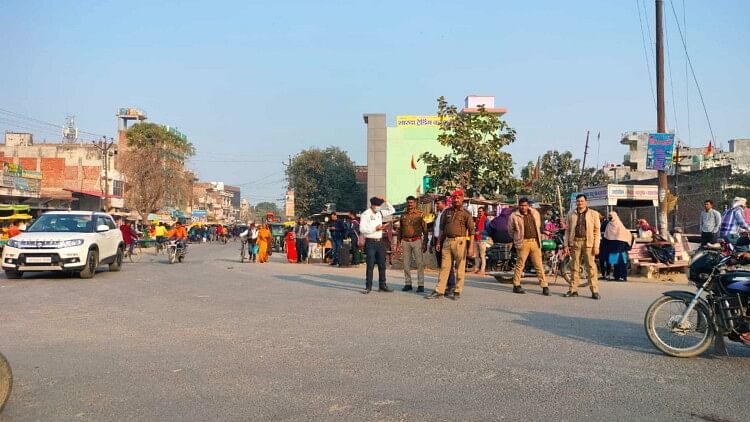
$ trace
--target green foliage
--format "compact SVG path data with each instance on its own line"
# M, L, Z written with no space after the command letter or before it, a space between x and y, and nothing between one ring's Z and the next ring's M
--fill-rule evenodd
M295 211L297 215L308 215L320 212L324 209L325 203L335 203L338 211L352 210L362 210L365 206L365 193L356 182L355 168L354 164L345 151L335 147L329 147L325 149L313 148L300 152L285 171L291 182L291 186L295 193Z
M577 191L580 182L582 187L599 186L609 183L609 177L603 171L592 168L587 168L581 173L581 160L573 158L572 153L568 151L562 152L552 150L546 152L538 161L538 171L535 164L530 161L521 171L521 177L525 182L523 192L542 202L553 203L557 201L556 187L559 185L563 201L567 201L571 194Z
M167 130L162 126L152 123L141 123L133 126L126 133L129 148L137 150L152 150L166 155L166 158L171 158L181 160L187 159L195 154L195 147L188 141Z
M130 208L135 209L144 214L158 211L163 207L174 207L182 209L188 204L192 195L192 186L194 175L185 170L184 161L196 152L191 143L168 131L164 127L151 123L141 123L133 126L126 132L127 147L122 150L120 156L121 170L126 178L126 196Z
M477 113L463 113L454 105L449 105L442 95L438 100L438 116L442 119L440 132L438 139L441 145L450 147L452 152L441 157L429 152L424 153L419 157L426 165L426 172L431 178L431 185L434 191L441 192L460 187L466 190L469 194L478 193L488 197L513 194L518 185L513 175L513 164L511 155L501 150L516 140L516 131L508 126L497 114L487 112L482 106Z
M281 216L281 211L276 203L270 202L261 202L253 207L256 218L261 218L265 217L266 213L271 212L276 216Z

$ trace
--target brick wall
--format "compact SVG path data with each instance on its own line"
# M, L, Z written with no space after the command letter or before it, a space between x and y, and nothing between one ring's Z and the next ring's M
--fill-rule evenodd
M65 158L41 158L41 169L43 177L42 180L42 188L56 188L61 189L64 187L65 177Z

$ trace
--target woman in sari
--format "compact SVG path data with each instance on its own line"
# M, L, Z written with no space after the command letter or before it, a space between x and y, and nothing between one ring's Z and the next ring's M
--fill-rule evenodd
M260 264L268 261L268 254L269 242L271 239L271 232L267 224L263 223L258 233L257 243L258 245L258 253L257 260Z
M293 263L297 263L297 256L296 243L293 231L289 229L286 234L285 239L286 247L286 251L288 262Z

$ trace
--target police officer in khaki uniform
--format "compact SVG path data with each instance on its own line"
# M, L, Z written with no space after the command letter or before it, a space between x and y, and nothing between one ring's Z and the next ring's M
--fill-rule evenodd
M567 226L565 236L565 242L566 252L571 253L572 267L572 282L569 290L563 297L578 297L577 287L580 281L580 272L582 263L586 267L593 299L600 299L599 289L596 269L595 258L599 253L601 237L600 232L600 214L596 211L588 208L586 195L580 193L576 198L576 209L567 216Z

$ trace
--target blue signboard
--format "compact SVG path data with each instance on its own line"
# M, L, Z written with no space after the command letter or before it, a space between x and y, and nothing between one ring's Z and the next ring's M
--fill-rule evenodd
M673 158L674 146L674 134L654 133L649 135L647 151L646 166L647 169L660 170L666 170L671 166Z

